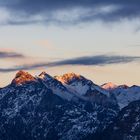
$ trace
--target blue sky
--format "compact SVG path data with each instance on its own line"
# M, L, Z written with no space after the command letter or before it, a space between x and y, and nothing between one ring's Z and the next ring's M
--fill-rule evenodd
M140 13L140 4L137 0L131 1L125 1L108 0L105 2L102 0L97 1L95 0L90 0L62 1L52 0L54 1L46 0L29 0L31 1L23 0L14 0L12 1L9 0L0 2L0 56L0 69L1 79L0 85L3 86L10 82L17 70L22 69L28 70L33 74L38 74L44 70L53 75L66 73L67 72L74 72L82 74L99 84L112 81L117 84L140 84L140 81L138 76L140 68L140 40L139 42L140 34L140 21L139 17ZM97 55L101 59L97 59ZM54 65L49 65L50 63Z

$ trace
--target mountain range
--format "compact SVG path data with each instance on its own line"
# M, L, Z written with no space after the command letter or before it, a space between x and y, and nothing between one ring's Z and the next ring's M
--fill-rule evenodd
M130 87L126 85L116 85L112 83L107 83L100 86L96 84L90 80L78 74L72 73L68 73L61 76L52 76L45 72L43 72L37 76L33 76L27 72L23 71L18 71L15 77L9 85L5 87L0 89L0 140L91 140L140 140L140 86L134 85Z

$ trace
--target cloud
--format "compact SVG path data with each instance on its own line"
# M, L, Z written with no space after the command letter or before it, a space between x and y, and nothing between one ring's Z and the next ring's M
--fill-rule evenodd
M99 55L95 56L90 56L82 57L71 59L61 61L53 63L52 62L52 66L54 65L58 66L56 65L101 65L99 66L103 65L112 64L122 63L126 63L140 60L140 57L124 56L114 56L102 55Z
M120 19L124 19L139 18L140 16L140 1L138 0L85 0L11 0L1 0L0 2L0 6L2 10L3 13L7 13L2 17L3 21L1 24L26 24L41 23L50 24L54 23L59 24L77 24L83 22L91 22L95 20L112 21L119 21ZM9 12L9 17L8 15Z
M115 55L117 56L101 55L97 55L95 56L89 56L81 57L70 59L63 60L49 63L38 63L25 65L17 66L9 68L0 68L0 72L9 72L21 70L29 70L45 67L51 67L60 66L73 65L80 66L78 65L91 66L102 66L112 64L118 64L122 63L123 64L133 62L140 62L140 57L134 56L119 56Z
M1 59L8 58L23 58L25 56L22 54L14 52L10 52L0 51L0 57Z

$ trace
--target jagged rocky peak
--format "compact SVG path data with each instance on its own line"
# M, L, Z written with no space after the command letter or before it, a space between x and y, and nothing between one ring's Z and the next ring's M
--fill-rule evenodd
M41 75L40 73L38 77L42 79L47 80L54 78L53 77L49 75L49 74L44 71L42 73L41 71Z
M130 87L129 86L125 84L118 86L118 88L126 89Z
M136 85L133 85L129 88L140 88L140 86Z
M114 89L118 87L117 85L111 82L107 83L106 83L101 86L103 89L110 90Z
M82 76L78 74L76 74L72 72L71 73L67 73L61 76L55 76L56 79L61 82L64 83L68 84L70 82L74 80L78 80L82 79Z
M21 70L17 72L15 77L12 81L13 84L17 84L18 85L23 84L27 82L34 81L36 80L35 77L34 77L30 74L29 73L22 70Z

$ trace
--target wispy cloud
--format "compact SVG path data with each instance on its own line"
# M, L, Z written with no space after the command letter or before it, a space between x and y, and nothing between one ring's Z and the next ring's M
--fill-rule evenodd
M26 57L22 54L14 52L0 51L0 57L1 59L8 58L23 58Z
M124 19L139 18L140 14L140 1L138 0L85 0L60 0L62 1L54 0L11 0L2 0L0 1L1 13L4 13L1 19L2 19L1 24L24 24L43 23L52 24L50 23L65 24L74 24L84 22L91 22L95 20L112 21L119 21L120 19Z
M45 67L50 67L61 66L72 65L76 65L79 66L77 65L93 66L91 65L96 66L102 66L112 64L118 64L122 63L123 64L133 62L140 62L140 57L136 56L120 56L114 55L116 56L102 55L97 55L95 56L88 56L75 58L63 60L49 63L37 63L25 65L16 66L8 68L0 68L0 72L8 72L17 71L22 69L23 70L29 70Z
M54 65L103 65L112 64L123 63L127 63L135 61L140 61L140 57L132 56L114 56L102 55L99 55L95 56L88 56L75 58L61 61L54 63Z

